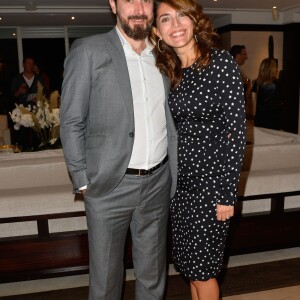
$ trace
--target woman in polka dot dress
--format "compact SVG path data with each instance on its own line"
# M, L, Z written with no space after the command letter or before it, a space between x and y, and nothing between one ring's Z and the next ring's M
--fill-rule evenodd
M190 280L192 299L211 300L219 299L219 290L216 278L222 266L224 247L230 218L234 213L234 205L236 201L236 191L241 168L245 143L245 120L243 86L238 67L228 52L214 48L214 42L217 36L210 21L203 15L201 6L194 0L164 0L155 2L155 16L153 32L153 39L156 45L154 50L157 58L157 65L163 73L167 74L171 81L171 91L169 97L169 104L178 133L178 186L176 195L171 201L171 215L173 239L173 261L178 270Z

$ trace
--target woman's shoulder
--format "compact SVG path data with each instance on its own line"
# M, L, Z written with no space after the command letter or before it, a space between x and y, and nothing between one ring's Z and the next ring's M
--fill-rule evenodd
M211 52L212 61L215 63L224 64L231 64L236 62L234 60L230 53L226 50L225 49L213 48Z
M213 48L211 52L211 63L214 67L215 69L216 67L219 69L228 69L230 70L237 69L237 65L235 61L228 51L227 51L223 49Z
M228 59L232 60L233 58L229 52L227 50L218 48L212 48L212 52L211 50L212 56L216 59Z

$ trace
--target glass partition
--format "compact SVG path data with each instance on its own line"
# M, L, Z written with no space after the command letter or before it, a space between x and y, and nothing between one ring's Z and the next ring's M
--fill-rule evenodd
M16 28L0 28L0 114L7 114L9 109L9 101L10 87L11 81L13 77L18 71L18 55L16 33Z
M61 91L62 78L63 70L63 64L65 57L65 47L64 38L22 38L23 52L23 57L30 56L34 58L38 67L39 67L39 72L42 77L47 78L49 83L48 90L52 91L56 90Z

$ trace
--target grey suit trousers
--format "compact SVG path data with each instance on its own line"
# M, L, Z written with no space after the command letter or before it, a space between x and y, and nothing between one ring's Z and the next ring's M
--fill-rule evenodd
M109 194L100 198L89 197L89 189L85 196L85 205L88 227L90 262L90 277L89 300L117 300L121 298L122 286L124 274L123 260L125 239L129 226L132 234L132 252L134 268L136 279L135 300L157 300L163 298L166 275L166 237L171 181L168 161L152 174L144 176L126 175L118 186Z

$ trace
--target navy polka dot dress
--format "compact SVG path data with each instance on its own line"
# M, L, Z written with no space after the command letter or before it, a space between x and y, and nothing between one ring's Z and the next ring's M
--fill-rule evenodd
M171 91L169 98L170 107L178 133L178 185L176 195L171 201L171 212L173 243L173 260L177 270L191 280L207 280L217 276L222 266L224 248L229 222L217 221L216 216L216 204L234 205L236 200L236 191L242 162L245 143L245 120L243 86L238 68L229 53L223 50L213 49L211 62L207 68L200 70L195 69L195 64L190 67L183 69L183 78L179 86Z

